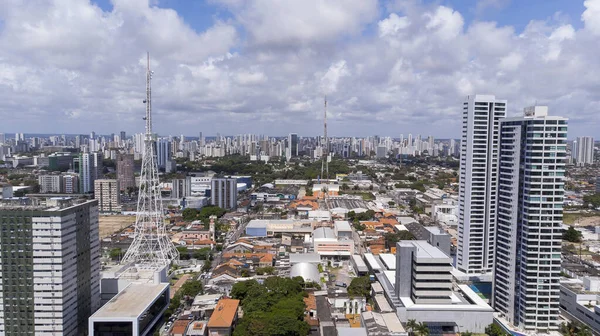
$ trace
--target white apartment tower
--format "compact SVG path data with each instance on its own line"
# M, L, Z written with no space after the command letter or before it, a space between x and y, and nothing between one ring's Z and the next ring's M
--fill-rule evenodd
M463 104L462 134L460 146L459 209L458 249L457 254L457 268L465 273L474 274L488 273L493 271L496 212L497 177L498 179L499 126L500 120L506 117L507 100L498 100L494 95L470 95Z
M116 179L99 179L94 181L94 198L98 200L99 211L103 213L121 213L120 196L120 182Z
M211 204L225 209L237 209L237 180L234 178L214 178L211 182Z
M97 200L81 201L62 198L50 198L45 200L37 199L0 200L0 250L0 264L2 268L2 281L0 293L0 335L42 335L75 336L87 334L87 318L98 309L100 304L100 255Z
M594 154L594 141L593 137L587 136L582 137L577 137L573 144L573 149L572 156L575 161L576 165L581 166L593 164Z
M523 117L505 119L501 122L500 133L501 154L499 164L497 240L492 302L494 308L516 327L533 332L545 332L558 329L559 317L559 294L560 284L562 224L567 131L567 118L548 116L548 108L543 105L526 108Z

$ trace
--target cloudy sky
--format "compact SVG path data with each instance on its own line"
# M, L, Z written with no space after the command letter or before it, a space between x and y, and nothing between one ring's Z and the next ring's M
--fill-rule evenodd
M0 0L0 132L49 133L90 133L142 132L145 88L145 53L150 52L153 71L153 103L156 131L163 135L234 134L251 133L283 136L291 131L310 136L322 134L323 95L329 99L329 134L336 136L431 134L437 137L459 137L461 102L467 94L493 94L509 101L510 115L520 114L523 107L534 104L549 105L551 114L570 117L569 137L588 135L600 136L600 0L254 0L26 0Z

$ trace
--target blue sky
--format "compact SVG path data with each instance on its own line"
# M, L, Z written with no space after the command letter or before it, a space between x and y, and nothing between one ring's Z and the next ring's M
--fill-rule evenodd
M140 132L140 116L143 112L145 52L149 50L155 75L153 81L153 109L157 131L162 134L250 134L283 135L294 131L302 135L321 134L322 99L327 94L329 103L329 128L333 136L432 134L438 137L460 136L460 115L463 98L472 94L493 94L508 101L509 116L521 115L523 108L535 102L549 106L552 114L570 118L570 138L582 135L600 136L600 91L597 86L600 75L600 0L193 0L65 0L40 2L12 1L0 12L0 118L0 133L96 132L106 134L122 130L132 133Z
M522 31L531 20L548 20L553 18L557 12L561 12L564 18L576 28L580 28L582 24L580 16L584 9L583 2L571 0L490 0L483 10L478 11L477 6L482 0L425 0L421 3L436 5L437 4L448 6L459 11L463 16L467 25L475 20L496 21L500 25L509 25L514 27L518 33ZM192 28L198 31L203 31L212 25L216 19L227 20L233 16L227 10L213 1L199 0L162 0L153 2L163 8L170 8L176 10ZM106 11L112 10L111 0L93 0L99 7ZM382 12L380 19L386 15L385 6L391 1L381 1Z

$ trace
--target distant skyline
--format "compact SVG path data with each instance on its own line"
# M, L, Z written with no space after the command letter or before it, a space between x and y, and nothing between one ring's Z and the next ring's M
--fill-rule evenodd
M238 0L98 0L28 1L6 0L0 15L0 133L116 133L123 130L130 134L144 132L145 54L149 50L153 71L154 130L160 134L252 134L316 136L322 134L323 96L328 95L328 133L333 137L381 135L396 138L409 133L456 139L460 138L462 103L468 94L491 94L508 101L508 116L519 116L524 107L536 104L549 106L551 115L569 117L569 140L581 135L600 138L600 63L597 57L600 47L600 0L304 0L300 1Z

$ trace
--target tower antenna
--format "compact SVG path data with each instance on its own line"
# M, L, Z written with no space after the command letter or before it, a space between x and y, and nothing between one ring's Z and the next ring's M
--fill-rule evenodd
M152 133L151 92L151 81L153 73L150 69L149 53L147 53L146 92L146 98L144 102L146 106L145 121L145 137L136 216L134 238L120 264L135 264L143 267L156 269L168 265L174 260L179 259L179 253L166 234L164 219L164 212L161 197L158 174L155 140Z
M327 180L329 179L328 160L328 155L329 147L327 133L327 98L325 95L324 100L324 136L322 146L322 157L321 178L326 178Z

